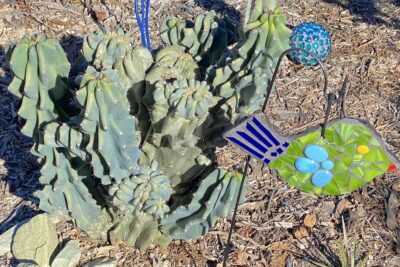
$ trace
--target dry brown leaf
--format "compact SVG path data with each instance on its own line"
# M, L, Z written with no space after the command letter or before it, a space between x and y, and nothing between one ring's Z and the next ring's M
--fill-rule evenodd
M239 228L236 230L237 234L238 234L242 236L248 237L252 237L256 231L257 230L253 229L250 225L246 225L243 227Z
M354 205L346 199L342 199L338 204L336 209L336 213L335 211L337 217L341 217L340 216L343 212L343 211L347 209L355 207L354 206Z
M93 11L95 12L95 16L97 20L101 22L102 21L106 20L109 17L107 12L101 11Z
M294 232L294 234L297 239L301 239L305 237L308 237L309 235L309 234L306 228L302 226L303 227L301 227Z
M240 249L236 249L235 251L236 257L236 265L239 266L247 266L247 258L248 256L246 252Z
M277 257L275 257L271 260L270 265L270 266L279 267L284 267L286 263L286 259L288 255L285 253Z
M353 196L354 200L359 203L362 203L364 199L363 195L358 193L354 193Z
M293 245L287 240L282 241L273 243L269 249L269 250L274 251L282 251L287 250L291 248L292 248Z
M304 225L310 228L313 228L315 226L317 219L316 220L316 215L314 214L307 214L304 219Z

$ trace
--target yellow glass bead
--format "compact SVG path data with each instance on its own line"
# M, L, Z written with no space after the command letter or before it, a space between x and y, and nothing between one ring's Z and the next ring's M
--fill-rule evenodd
M370 149L369 148L369 147L365 145L361 145L357 147L357 149L358 153L363 155L368 153Z

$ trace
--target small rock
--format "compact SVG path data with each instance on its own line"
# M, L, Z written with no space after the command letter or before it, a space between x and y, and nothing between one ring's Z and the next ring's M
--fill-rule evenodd
M0 236L0 256L1 256L11 251L11 245L14 232L15 232L16 226L13 227L9 229L1 235Z
M39 266L49 266L50 259L58 244L58 239L56 231L48 216L44 214L41 214L34 217L17 229L17 230L13 239L12 248L12 252L16 259L25 261L27 260L36 262Z
M335 203L332 201L325 201L320 208L319 219L322 222L326 222L331 221L332 217L332 214L335 208Z
M70 236L77 236L78 234L78 230L74 229L73 229L69 231L68 234Z
M400 256L393 256L395 257L391 257L385 262L385 266L389 266L398 267L400 266L399 262L400 264Z
M392 191L388 201L387 209L386 213L387 213L386 223L389 229L394 230L398 227L398 224L396 219L396 215L397 211L400 206L400 203L398 199L397 194L395 191Z
M36 262L30 261L22 261L21 263L20 261L16 267L41 267L35 263Z
M304 219L304 225L310 228L313 228L315 226L316 222L316 216L313 214L307 214Z
M85 264L84 267L115 267L117 264L117 262L115 258L99 258L101 259L96 259L98 260L91 261Z
M392 189L400 193L400 181L398 182L396 182L392 187Z
M115 249L115 246L101 246L103 247L99 247L96 254L99 257L108 257L110 256L110 252L114 249Z
M77 265L80 259L81 255L79 244L76 240L71 240L66 243L66 244L62 249L57 255L53 261L51 265L54 266L73 267Z

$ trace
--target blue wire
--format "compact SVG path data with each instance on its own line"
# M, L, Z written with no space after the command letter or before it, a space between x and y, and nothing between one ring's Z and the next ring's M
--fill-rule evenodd
M151 51L152 50L150 41L149 26L149 16L150 0L141 0L141 15L139 12L139 0L134 0L135 12L136 17L138 25L140 30L142 45L144 47Z
M144 29L141 18L140 19L138 4L138 0L134 0L135 10L136 19L138 24L141 35L142 46L146 48L147 48L146 39Z
M150 51L152 50L151 46L149 30L149 12L150 4L150 0L147 0L146 7L146 12L144 24L145 29L146 33L146 42L148 47L147 47Z
M145 14L144 9L145 11L145 4L144 0L141 0L141 9L142 15L141 20L143 24L145 20ZM145 31L146 31L145 27L144 30Z

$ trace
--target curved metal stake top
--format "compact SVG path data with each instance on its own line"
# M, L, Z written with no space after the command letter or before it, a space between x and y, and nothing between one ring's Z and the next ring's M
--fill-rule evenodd
M329 96L328 89L328 75L326 67L319 58L312 53L307 50L300 48L292 48L283 52L279 58L275 69L272 78L268 83L267 92L266 98L262 108L262 113L265 113L269 98L275 81L283 59L286 55L293 51L299 51L307 53L310 56L317 60L317 61L321 68L323 72L324 78L324 84L323 91L324 95L327 100L329 99L328 94Z
M285 55L286 55L292 51L301 51L306 53L316 59L318 63L321 67L323 71L324 79L324 86L323 90L324 96L328 101L327 112L326 111L325 121L321 133L322 137L324 137L325 130L325 126L329 117L330 110L333 103L337 98L335 94L328 92L328 76L326 68L324 64L312 53L304 49L300 48L292 48L283 52L279 58L274 72L271 80L268 81L267 93L262 109L261 108L262 113L265 113L268 102L272 89L273 85L275 81L282 61ZM233 214L229 233L224 253L223 267L226 267L227 262L230 249L229 248L232 236L233 230L236 220L237 211L241 196L244 184L245 178L248 174L248 170L251 157L248 155L246 159L245 165L243 173L243 178L240 185L237 199ZM345 82L347 82L347 76Z
M152 50L150 41L149 28L149 14L150 0L141 0L141 7L140 5L141 11L141 15L139 12L139 0L134 0L134 6L136 18L139 28L141 35L142 46L146 48L151 51Z

